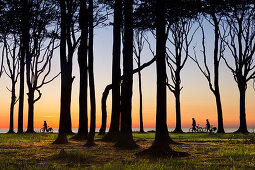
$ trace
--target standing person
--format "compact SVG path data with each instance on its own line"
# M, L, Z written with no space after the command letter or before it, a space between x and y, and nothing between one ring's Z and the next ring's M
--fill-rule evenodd
M208 119L206 119L206 127L207 133L208 131L211 132L211 127Z
M44 132L47 131L47 124L45 120L43 126L44 127L43 130Z
M196 123L195 118L192 118L192 131L196 131Z

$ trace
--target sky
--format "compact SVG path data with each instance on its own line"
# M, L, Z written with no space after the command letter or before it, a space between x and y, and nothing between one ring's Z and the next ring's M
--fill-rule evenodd
M181 92L181 105L182 127L187 128L191 127L192 120L193 116L201 126L205 126L205 120L208 119L212 125L217 126L217 115L215 99L208 86L208 82L191 59L188 60L181 74L183 88ZM95 30L94 59L94 65L96 96L96 127L100 129L101 123L101 99L105 86L111 83L112 53L112 27L108 27ZM50 127L58 128L60 111L60 76L51 83L42 87L42 98L35 104L34 127L40 129L43 125L45 119ZM230 71L228 69L223 61L220 62L220 88L222 101L224 128L238 128L239 124L239 94L237 86ZM143 110L144 124L144 128L154 128L156 115L156 66L154 62L150 67L146 68L142 71ZM11 86L10 80L5 74L0 80L0 129L4 129L9 127L9 113L11 94L6 88ZM75 77L72 92L72 103L71 107L72 125L73 128L78 128L78 122L79 118L78 113L79 77L79 70L77 60L77 50L73 59L73 74ZM248 85L246 100L246 112L248 128L255 128L255 93L251 81ZM133 91L133 96L132 119L133 128L139 128L139 109L138 76L134 74ZM169 128L175 128L175 98L171 92L167 89L167 123ZM213 28L207 23L205 23L207 53L211 55L213 51ZM195 35L193 42L190 49L190 53L193 54L192 46L196 46L198 58L201 58L201 33L198 31ZM55 75L60 71L59 48L54 51L53 66L51 76ZM146 44L142 56L142 62L148 61L153 57ZM109 128L111 112L111 92L107 101L107 126ZM27 128L27 95L25 95L24 122L24 128ZM18 105L16 103L14 117L14 128L17 128L17 113ZM155 50L155 40L150 36L151 45ZM227 59L231 60L231 56L228 50L225 54ZM209 58L210 68L212 62ZM134 63L134 69L138 66Z

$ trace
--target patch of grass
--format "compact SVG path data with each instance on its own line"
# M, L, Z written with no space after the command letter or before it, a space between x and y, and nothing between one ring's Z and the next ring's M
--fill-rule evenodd
M190 157L160 159L144 158L138 158L134 156L134 154L147 148L151 145L154 139L155 133L134 133L133 135L135 140L138 140L137 144L141 147L135 150L119 150L114 147L114 143L108 143L100 141L96 141L97 146L89 148L85 148L84 145L86 141L79 141L69 140L69 143L64 145L53 145L52 143L56 138L58 134L0 134L0 169L82 169L86 168L93 169L248 169L246 168L255 169L255 143L254 145L255 134L250 134L246 135L240 134L220 134L194 133L174 134L170 133L170 135L173 140L181 143L181 145L170 145L174 150L186 152L190 154ZM101 136L96 135L97 140L101 138Z
M92 156L85 151L83 150L78 150L66 151L63 149L61 149L60 152L52 157L53 159L58 160L65 162L74 163L90 163L92 160Z

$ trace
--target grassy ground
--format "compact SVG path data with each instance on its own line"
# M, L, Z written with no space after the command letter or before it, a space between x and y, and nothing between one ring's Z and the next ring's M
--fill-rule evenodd
M63 145L53 145L52 143L57 136L57 134L0 134L0 169L82 169L86 168L93 169L255 169L255 134L244 135L238 134L197 134L193 133L177 134L169 134L173 139L181 144L170 145L174 150L179 151L188 152L191 156L179 158L164 158L159 159L151 158L139 158L134 156L134 154L147 148L150 146L154 138L154 133L148 133L144 134L134 133L134 137L140 147L139 149L133 150L119 150L114 147L114 143L107 143L99 141L96 141L97 146L90 148L84 148L85 141L83 142L69 140L69 144ZM98 135L96 138L99 139Z

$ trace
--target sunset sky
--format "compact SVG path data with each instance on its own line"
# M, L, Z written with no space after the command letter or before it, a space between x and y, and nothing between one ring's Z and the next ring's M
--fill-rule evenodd
M191 127L191 118L194 117L200 125L205 126L205 120L208 118L212 125L217 125L217 114L215 100L214 96L209 89L208 82L191 59L188 59L181 76L183 89L181 93L181 103L182 127ZM112 27L95 29L94 61L95 75L96 97L97 114L96 123L98 129L101 125L101 98L104 88L111 83L112 44ZM42 92L42 98L35 105L35 128L41 128L45 119L48 123L48 125L54 128L58 128L60 109L60 79L59 77L53 82L43 87ZM230 71L226 67L222 59L220 66L220 86L223 110L224 126L237 128L239 124L239 93L236 84ZM156 66L155 63L142 71L143 104L144 124L144 128L151 128L155 127L156 93ZM10 98L11 94L6 88L6 86L10 87L10 81L5 74L0 80L0 128L9 128L9 116ZM73 85L72 98L72 128L78 128L78 110L79 80L79 73L76 51L73 61L73 74L75 78ZM246 108L248 128L255 128L255 92L251 81L248 86L246 101ZM134 128L139 128L139 107L138 84L138 77L134 74L133 93L133 102L132 119ZM168 127L171 128L175 127L175 100L173 94L169 90L167 94L168 112ZM207 49L212 55L213 49L212 43L213 39L212 27L207 23L205 24ZM201 58L201 35L199 30L196 34L190 49L190 53L193 54L193 46L196 45L198 58ZM60 71L59 53L59 49L56 49L54 56L52 76L56 74ZM108 97L107 108L107 125L109 127L111 111L111 92ZM146 45L142 57L142 62L150 61L152 56ZM24 124L25 129L27 126L27 95L25 95ZM14 124L14 128L17 128L17 113L18 103L15 107ZM226 51L225 56L231 60L230 52ZM155 47L155 40L151 39L152 46ZM138 67L134 62L134 68ZM18 82L17 84L17 92L18 90Z

